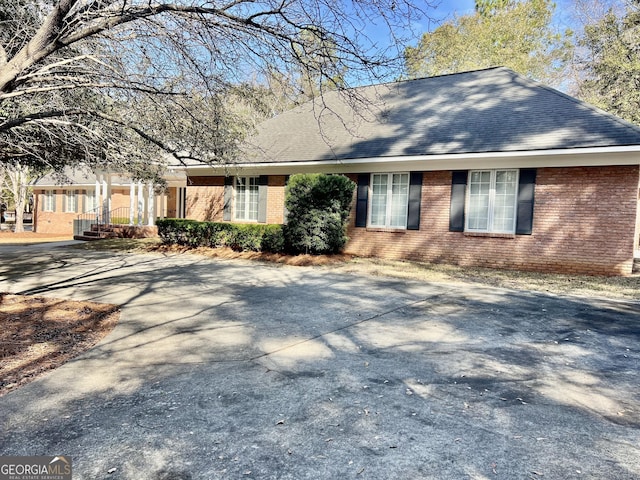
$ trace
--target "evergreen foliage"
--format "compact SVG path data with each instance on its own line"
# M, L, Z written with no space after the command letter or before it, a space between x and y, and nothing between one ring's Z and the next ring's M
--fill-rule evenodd
M557 32L552 23L555 4L550 0L476 0L474 13L454 18L432 31L424 34L416 47L408 47L405 51L405 69L410 78L441 75L499 66L504 66L531 78L553 84L559 83L564 66L570 59L573 51L571 31Z
M281 225L249 224L239 224L212 222L202 222L184 219L157 219L158 233L164 244L174 244L192 247L229 247L237 251L261 251L278 253L283 251L284 241Z
M301 174L290 177L285 196L285 204L288 211L288 222L283 228L286 248L293 253L328 254L340 252L347 242L346 229L346 224L349 214L355 187L355 183L343 175L307 174Z
M579 94L581 98L629 121L640 124L640 111L638 107L640 102L640 1L635 0L628 3L625 14L619 15L612 9L596 23L585 26L584 34L579 45L585 49L586 57L582 62L584 79L580 86Z

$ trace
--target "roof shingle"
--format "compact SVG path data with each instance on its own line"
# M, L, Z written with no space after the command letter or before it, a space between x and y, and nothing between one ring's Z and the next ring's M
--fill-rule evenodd
M351 96L334 92L264 122L255 136L248 140L242 163L300 162L305 161L497 152L507 152L640 145L640 128L581 101L530 80L504 67L358 88L351 91ZM365 100L356 106L351 100L355 97Z

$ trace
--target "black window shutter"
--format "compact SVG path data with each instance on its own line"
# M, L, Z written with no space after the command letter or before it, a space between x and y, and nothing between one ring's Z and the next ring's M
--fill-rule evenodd
M224 196L223 219L225 221L230 221L231 219L232 208L233 188L233 177L229 176L224 178Z
M527 235L531 235L533 227L534 196L536 176L536 169L521 169L519 175L518 197L517 210L516 234Z
M52 190L52 212L55 212L56 210L56 200L57 200L56 196L57 191L56 190Z
M370 174L359 174L357 180L356 216L355 227L366 227L367 223L368 199L368 192L369 188Z
M422 182L423 176L422 172L410 172L410 181L409 192L408 207L407 230L419 230L420 224L421 198Z
M268 175L261 175L258 180L258 216L257 221L260 223L266 223L267 219L267 204L268 182Z
M452 174L451 200L450 205L450 220L449 231L460 232L464 231L465 216L464 218L465 200L468 171L453 171Z

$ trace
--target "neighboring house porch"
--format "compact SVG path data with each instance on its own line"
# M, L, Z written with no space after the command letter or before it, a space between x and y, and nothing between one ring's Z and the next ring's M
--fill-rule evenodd
M183 174L168 174L165 187L161 189L151 183L132 180L126 177L106 172L95 173L85 168L71 172L67 172L63 175L49 175L38 180L33 187L34 199L33 225L36 232L66 235L79 235L93 224L109 225L114 224L142 227L154 227L156 218L179 217L184 211L184 192L185 178Z

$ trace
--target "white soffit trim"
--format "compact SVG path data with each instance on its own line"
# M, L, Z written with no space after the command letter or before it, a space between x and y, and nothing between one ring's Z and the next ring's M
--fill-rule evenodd
M246 175L266 173L283 175L297 173L325 172L338 173L360 173L392 171L418 171L463 170L485 168L524 168L635 165L640 165L640 146L605 147L578 149L537 151L480 153L363 158L359 159L327 160L294 162L248 163L237 164L188 166L184 169L190 176L223 175L233 175L238 172Z

